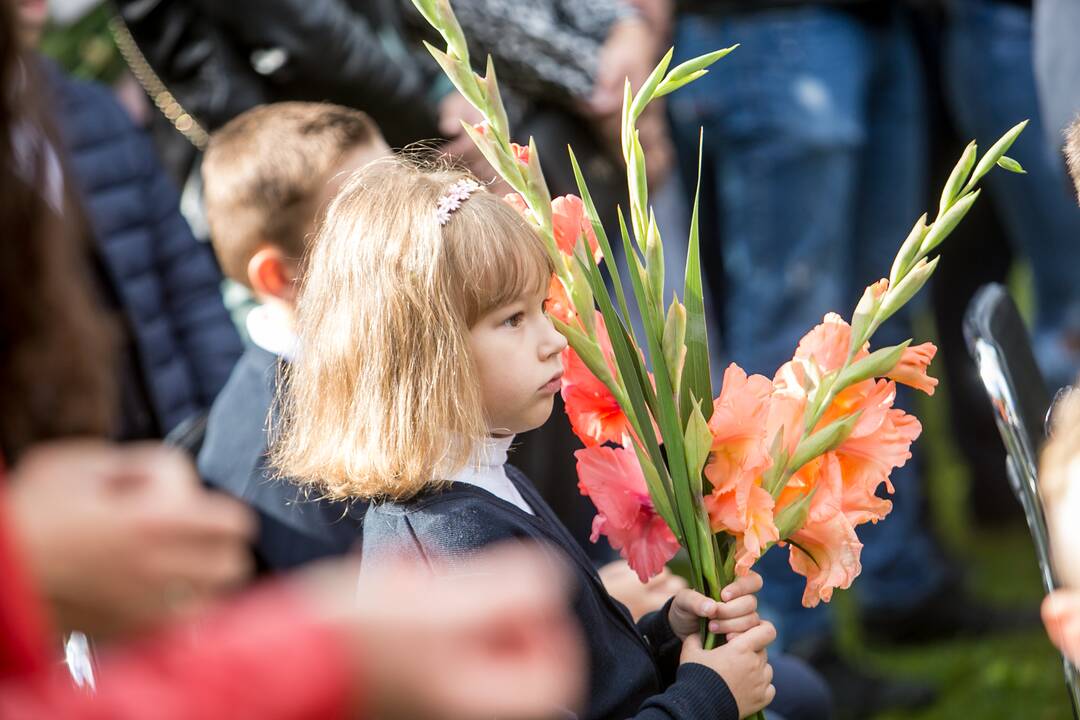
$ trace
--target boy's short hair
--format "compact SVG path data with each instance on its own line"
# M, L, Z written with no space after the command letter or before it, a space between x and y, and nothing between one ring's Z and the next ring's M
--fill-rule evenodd
M375 123L364 112L328 103L284 102L258 106L237 116L212 135L202 165L205 207L214 248L225 275L249 287L246 266L260 244L269 242L299 261L303 256L317 211L316 200L328 174L348 151L384 141Z
M1080 198L1080 116L1078 116L1066 130L1066 136L1065 155L1069 173L1077 190L1078 198Z

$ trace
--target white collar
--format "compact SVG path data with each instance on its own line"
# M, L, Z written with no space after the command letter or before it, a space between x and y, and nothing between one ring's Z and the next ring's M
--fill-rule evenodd
M262 349L279 356L288 361L294 360L299 339L279 310L267 304L262 304L252 309L248 314L245 321L246 328L251 341Z
M486 438L475 445L465 466L447 479L452 481L468 484L482 489L530 514L535 514L506 473L505 466L509 450L515 436L501 438Z

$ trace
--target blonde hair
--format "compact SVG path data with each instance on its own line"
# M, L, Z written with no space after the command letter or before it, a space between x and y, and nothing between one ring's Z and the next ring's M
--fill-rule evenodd
M1077 192L1080 199L1080 115L1078 115L1065 131L1066 141L1064 151L1068 170Z
M332 104L308 102L284 102L258 106L237 116L212 135L201 166L204 188L204 202L213 246L225 276L250 288L246 266L261 244L268 242L299 262L303 257L318 210L315 204L328 175L345 154L352 150L385 144L375 123L364 112Z
M469 328L485 314L528 293L543 293L553 269L540 236L511 206L481 187L440 225L436 215L439 202L454 183L471 176L454 170L423 168L408 159L390 158L374 163L350 179L331 203L313 246L298 298L297 321L301 349L280 382L280 419L271 459L281 474L334 498L409 498L464 465L473 442L489 434L469 345Z

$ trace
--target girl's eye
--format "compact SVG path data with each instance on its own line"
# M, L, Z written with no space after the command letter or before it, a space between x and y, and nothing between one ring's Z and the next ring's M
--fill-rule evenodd
M524 312L518 312L508 318L504 321L504 325L514 328L519 327L523 323L525 316Z

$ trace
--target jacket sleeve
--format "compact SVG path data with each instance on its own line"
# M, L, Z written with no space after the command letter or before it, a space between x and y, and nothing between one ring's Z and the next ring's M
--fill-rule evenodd
M706 666L694 663L679 665L675 681L663 693L650 697L643 705L633 720L739 720L739 711L734 696L721 676Z
M309 718L344 718L358 690L350 685L348 648L328 628L311 619L304 605L288 591L281 588L262 591L219 612L209 620L176 628L142 644L103 658L98 668L98 685L94 695L74 687L69 679L52 671L0 684L0 716L6 720L39 720L43 718L63 718L67 720L140 720L151 715L160 720L228 720L239 716L273 720L305 720Z
M326 100L364 110L380 125L392 145L437 137L437 111L430 93L433 77L401 46L401 53L381 38L381 30L341 0L200 0L196 3L249 49L282 50L281 65L260 72L270 81L288 88L294 99ZM397 7L391 2L387 13Z
M154 235L153 242L155 268L161 283L165 313L190 372L199 403L207 409L226 382L233 367L243 351L241 340L224 305L221 293L221 275L209 245L196 239L179 209L179 193L157 158L149 139L134 127L130 130L139 136L144 200Z
M671 627L668 619L672 600L669 600L661 609L644 615L638 623L639 629L647 640L657 662L666 689L664 693L652 697L645 703L637 716L637 720L661 720L669 718L716 718L738 720L737 704L726 683L716 672L702 665L693 663L679 665L682 643Z

